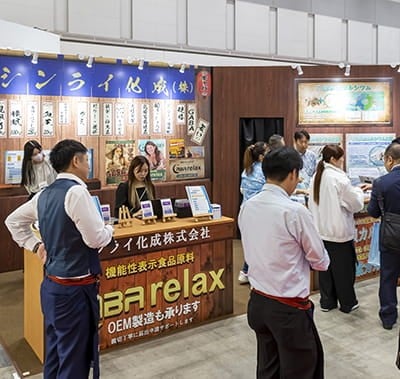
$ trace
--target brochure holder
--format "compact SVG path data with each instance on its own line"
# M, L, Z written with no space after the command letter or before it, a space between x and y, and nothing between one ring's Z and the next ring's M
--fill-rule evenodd
M160 201L162 209L162 220L163 222L170 221L174 221L177 214L175 213L174 212L171 199L167 198L169 199L161 199Z
M207 220L211 220L213 213L212 208L205 186L187 186L185 187L194 219L195 222Z
M147 200L141 202L142 218L142 224L144 225L148 223L156 223L157 216L155 215L154 214L154 213L151 201Z

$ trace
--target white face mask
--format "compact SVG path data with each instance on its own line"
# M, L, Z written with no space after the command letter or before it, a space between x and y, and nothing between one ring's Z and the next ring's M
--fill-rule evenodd
M32 160L35 162L39 163L43 161L44 157L43 153L41 152L40 152L34 156L32 156Z

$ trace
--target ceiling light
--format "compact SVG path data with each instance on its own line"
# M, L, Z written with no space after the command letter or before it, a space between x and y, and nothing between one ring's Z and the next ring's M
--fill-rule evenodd
M93 64L94 58L93 56L89 56L88 61L86 65L88 68L92 68Z
M301 75L299 76L303 75L303 71L300 64L299 66L298 64L297 69L298 75Z
M144 66L144 59L140 59L139 62L138 68L139 70L143 70Z
M38 59L39 55L36 51L35 54L34 52L32 58L31 62L32 64L36 64L38 63Z

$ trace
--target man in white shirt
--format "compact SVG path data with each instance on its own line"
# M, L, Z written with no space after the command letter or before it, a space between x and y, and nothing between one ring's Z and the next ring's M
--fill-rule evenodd
M248 321L251 328L255 331L257 339L257 378L268 378L283 377L287 379L308 378L323 379L323 349L312 317L313 305L308 298L310 290L310 269L325 271L331 262L315 227L310 213L303 205L292 201L289 197L295 189L299 179L299 172L302 167L302 160L298 152L290 147L282 147L266 155L263 162L263 172L267 179L262 191L243 204L239 214L239 225L241 232L245 259L249 264L248 278L252 289L248 307Z
M41 302L46 334L46 352L44 368L44 378L68 378L81 379L88 378L90 367L93 366L93 378L99 378L98 350L98 322L99 318L98 287L98 276L102 273L97 249L108 245L112 239L112 226L105 225L84 183L89 171L87 148L76 140L62 140L55 145L50 154L51 164L58 173L55 182L37 194L29 201L21 206L8 216L5 222L14 239L19 245L37 254L44 264L45 277L41 285ZM41 241L32 231L31 224L39 219Z

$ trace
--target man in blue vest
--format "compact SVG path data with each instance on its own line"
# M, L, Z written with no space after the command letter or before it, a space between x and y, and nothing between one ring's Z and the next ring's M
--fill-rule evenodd
M98 249L111 243L113 230L111 226L105 225L84 183L89 171L87 148L76 140L62 140L54 146L50 154L50 162L58 174L56 181L39 193L8 216L5 222L14 239L19 245L37 254L44 264L45 276L41 286L41 304L45 322L46 344L46 352L44 370L44 378L65 379L69 378L80 379L88 378L91 365L93 366L93 378L99 378L98 349L98 331L99 307L97 298L98 292L98 282L97 278L101 271L98 255ZM31 224L39 220L41 241L32 231Z

